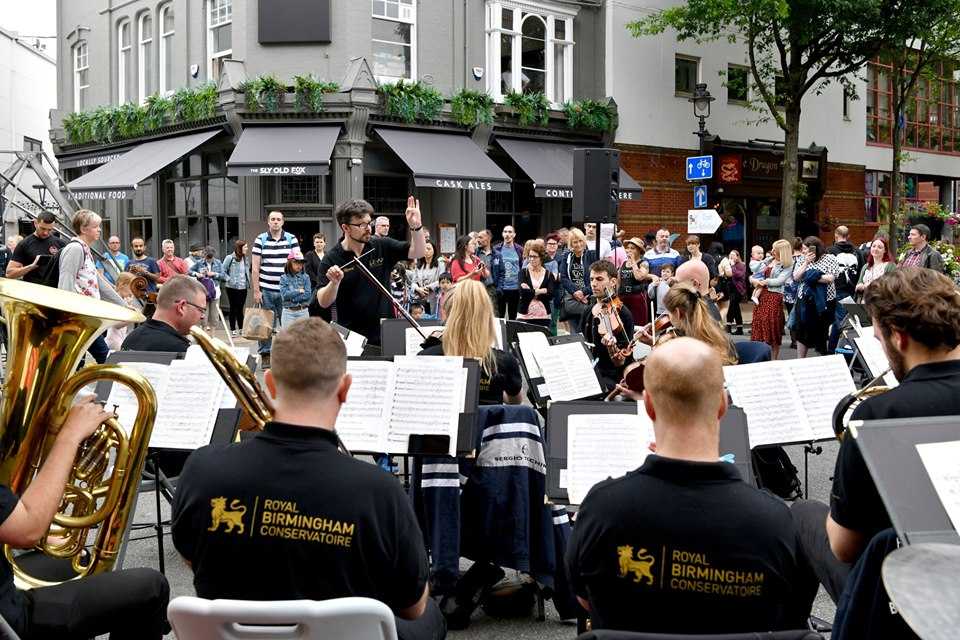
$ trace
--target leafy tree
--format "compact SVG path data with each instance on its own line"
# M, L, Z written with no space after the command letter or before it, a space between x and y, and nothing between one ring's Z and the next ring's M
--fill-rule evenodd
M691 40L699 43L720 40L745 44L753 90L757 92L769 115L784 133L784 156L780 232L782 237L794 237L797 196L800 191L798 155L802 99L810 92L819 94L832 82L840 83L855 96L852 76L890 40L891 25L914 0L686 0L685 4L665 9L627 25L634 37L660 34L669 29L675 30L679 41Z

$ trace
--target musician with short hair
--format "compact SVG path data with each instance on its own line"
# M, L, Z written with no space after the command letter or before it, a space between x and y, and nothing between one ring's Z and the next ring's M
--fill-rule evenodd
M865 291L863 303L871 317L876 337L880 340L899 385L877 396L864 400L852 413L851 420L870 420L960 415L960 293L949 278L933 270L916 267L903 267L873 281ZM824 587L835 601L843 591L851 565L857 560L873 536L893 525L863 458L856 439L847 436L842 442L835 467L830 506L814 501L800 501L793 506L806 552Z
M86 638L109 633L112 639L160 639L169 629L165 616L169 595L169 587L164 576L153 569L141 568L103 573L53 586L22 590L15 587L12 568L4 556L0 553L0 614L23 640L35 638ZM20 497L0 484L0 543L19 549L30 549L46 536L59 507L66 483L80 446L111 414L94 401L94 396L87 396L72 407L38 473Z
M186 352L190 344L188 337L191 327L202 323L207 310L207 290L198 280L185 275L176 275L166 282L157 294L156 309L154 315L131 331L122 343L121 350L130 351Z
M588 343L592 344L591 350L597 361L596 372L604 391L609 391L622 379L623 371L626 364L632 361L632 355L618 352L629 344L634 334L634 326L633 317L626 305L614 310L617 304L603 301L610 294L615 296L618 289L618 276L616 267L608 260L602 259L591 263L589 270L589 280L593 295L591 299L594 303L587 308L581 316L578 329Z
M405 215L411 234L411 242L401 242L389 237L371 236L371 219L375 209L367 202L360 199L346 201L337 206L334 214L343 235L340 241L327 250L320 264L316 299L321 307L328 308L336 302L337 323L364 336L373 344L380 344L380 319L394 317L393 308L388 296L367 279L356 264L349 264L356 257L385 288L389 286L391 270L397 262L423 257L425 250L425 241L418 199L409 196Z
M197 596L257 600L328 599L352 596L370 597L384 602L396 613L399 638L442 638L445 634L444 620L434 601L428 597L428 565L423 538L409 500L396 478L375 466L340 453L334 425L351 385L342 338L329 324L318 318L303 318L282 329L272 341L272 367L263 378L275 405L274 419L250 440L224 447L206 446L192 453L181 474L173 506L173 542L192 568ZM269 473L254 473L254 469L268 469Z
M662 344L647 358L644 378L643 408L653 422L657 453L648 456L640 467L625 476L595 484L581 505L565 557L573 587L581 604L590 611L593 628L658 633L730 633L804 628L817 587L815 578L801 561L790 511L782 501L745 483L734 465L719 460L719 427L728 406L720 355L706 343L682 336Z

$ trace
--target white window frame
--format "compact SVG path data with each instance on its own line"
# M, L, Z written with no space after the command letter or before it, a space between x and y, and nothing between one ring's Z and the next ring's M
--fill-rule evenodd
M138 96L140 104L144 104L149 95L148 90L149 77L147 79L146 58L145 52L148 53L153 43L153 21L150 12L147 11L140 14L137 19L138 59ZM149 18L150 26L149 33L145 33L144 24ZM155 60L155 56L150 59Z
M161 95L169 95L173 93L173 87L167 85L167 70L168 66L172 66L172 61L170 58L172 49L171 45L175 31L175 27L168 31L164 31L164 24L168 13L173 11L173 2L169 2L160 8L158 13L159 43L159 59L158 63L159 79L159 91ZM171 68L171 84L173 81ZM173 14L174 20L176 14Z
M123 104L129 101L133 97L127 94L130 69L128 64L132 61L133 49L132 45L133 37L131 24L129 19L121 20L117 25L117 48L118 54L117 67L118 89L118 104ZM127 32L127 43L124 47L123 40L123 33L125 29Z
M73 101L74 111L78 112L82 110L83 106L82 96L84 91L88 91L90 86L89 69L89 58L88 43L85 41L79 41L73 48L72 54L73 62ZM80 73L87 70L87 84L81 84L80 79Z
M214 61L229 58L232 54L232 43L233 39L232 28L232 0L208 0L206 6L205 17L207 28L207 77L209 81L218 82L219 78L213 77ZM214 51L214 42L213 29L231 24L231 48L219 51ZM213 18L216 11L216 19Z
M527 0L488 0L486 14L487 92L498 102L502 102L504 98L501 88L502 74L504 70L500 69L501 55L501 35L511 36L511 79L513 91L520 92L522 88L522 21L527 14L537 15L546 22L545 79L544 92L554 108L561 107L555 86L556 66L555 47L562 47L563 80L562 95L565 101L573 99L573 25L578 10L550 3ZM502 20L503 10L513 11L513 28L504 28ZM564 39L555 38L557 21L564 21Z
M398 77L375 74L377 81L381 83L394 83L400 80L411 81L416 81L418 76L417 63L417 21L416 0L409 5L404 4L399 0L383 0L387 4L394 4L398 6L398 17L395 17L374 13L371 5L371 20L376 19L402 23L410 25L410 54L411 58L410 77ZM377 42L390 45L397 45L397 42L378 40L371 37L371 42Z

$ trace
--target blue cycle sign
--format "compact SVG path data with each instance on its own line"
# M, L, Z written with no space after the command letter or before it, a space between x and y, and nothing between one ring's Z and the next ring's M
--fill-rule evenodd
M686 179L689 181L704 180L712 179L713 175L713 157L709 155L704 156L690 157L686 158Z

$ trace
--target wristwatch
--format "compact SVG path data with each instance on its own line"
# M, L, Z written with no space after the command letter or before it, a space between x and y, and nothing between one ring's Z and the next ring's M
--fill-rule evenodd
M410 228L410 231L413 232L417 232L422 230L423 229L423 225L421 224L419 227L415 228Z

